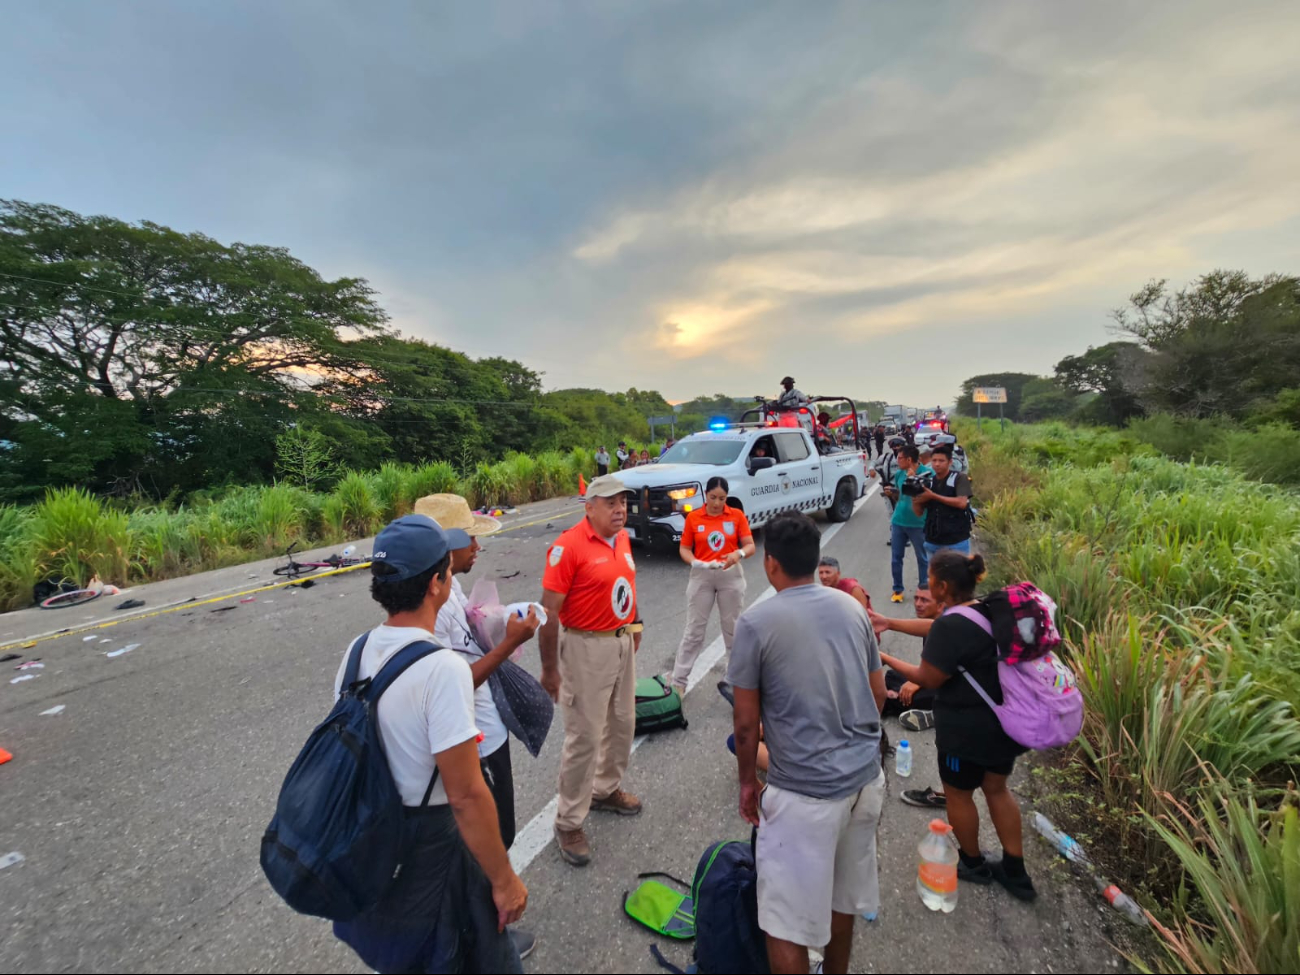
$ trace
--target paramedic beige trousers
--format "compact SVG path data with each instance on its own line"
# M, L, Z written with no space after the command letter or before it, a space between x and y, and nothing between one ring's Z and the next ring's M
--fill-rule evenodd
M746 581L742 566L738 564L728 569L716 569L699 566L692 566L687 589L688 614L682 640L677 653L672 679L673 683L680 688L685 686L703 646L708 623L715 604L719 610L725 650L730 654L737 619L742 609L746 588Z
M565 737L560 766L556 827L563 830L579 830L587 817L593 798L604 798L619 789L628 766L635 732L635 698L636 666L633 634L618 636L563 629L559 641L560 701L564 715Z

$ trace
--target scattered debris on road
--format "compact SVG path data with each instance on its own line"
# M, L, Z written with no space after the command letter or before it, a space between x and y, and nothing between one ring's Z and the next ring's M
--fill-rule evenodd
M232 611L238 607L232 605L228 606L218 607L213 609L208 612L212 613L218 613Z
M252 596L240 599L240 603L251 603L256 601L256 597L250 597Z
M2 869L22 863L25 859L24 854L14 851L0 857L0 869Z
M130 652L142 645L138 643L134 643L113 651L106 652L105 656L109 658L115 658Z
M83 638L83 642L91 642L98 638L94 634Z
M57 715L62 713L67 706L60 704L39 713L43 716L50 715Z
M19 658L20 655L15 653L7 653L0 657L0 662L8 662Z
M129 599L119 604L114 608L117 610L125 610L142 607L146 605L145 599Z
M44 669L45 664L39 661L39 657L38 659L28 660L18 665L13 669L17 670L38 669Z
M10 684L15 684L33 679L41 675L29 674L25 674L10 680Z

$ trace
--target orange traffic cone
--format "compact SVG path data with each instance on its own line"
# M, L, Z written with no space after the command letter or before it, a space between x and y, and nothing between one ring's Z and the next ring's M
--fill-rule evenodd
M584 474L579 473L579 494L585 496L587 489L587 484L583 475Z
M0 766L12 760L13 757L11 753L0 747Z

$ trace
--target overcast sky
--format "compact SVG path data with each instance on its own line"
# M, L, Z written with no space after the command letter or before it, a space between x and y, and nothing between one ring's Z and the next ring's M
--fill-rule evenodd
M0 195L204 232L221 239L284 245L328 276L367 276L400 330L476 355L508 354L544 371L548 387L658 388L673 400L710 392L769 393L791 371L804 391L928 404L952 401L962 378L995 370L1047 372L1060 357L1109 340L1106 312L1153 276L1183 283L1215 266L1300 273L1300 2L984 3L609 2L188 2L0 0Z

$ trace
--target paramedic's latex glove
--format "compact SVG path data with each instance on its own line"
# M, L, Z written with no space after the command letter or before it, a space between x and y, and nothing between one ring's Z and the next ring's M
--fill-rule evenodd
M756 778L741 786L740 801L740 814L744 820L754 826L759 826L759 795L762 788Z
M511 871L509 879L499 887L493 886L493 898L498 914L499 932L503 932L507 925L517 922L522 916L526 908L528 893L527 889L517 874Z
M529 608L528 616L522 618L512 613L506 625L506 641L511 643L514 647L519 647L533 638L541 624L535 606Z

